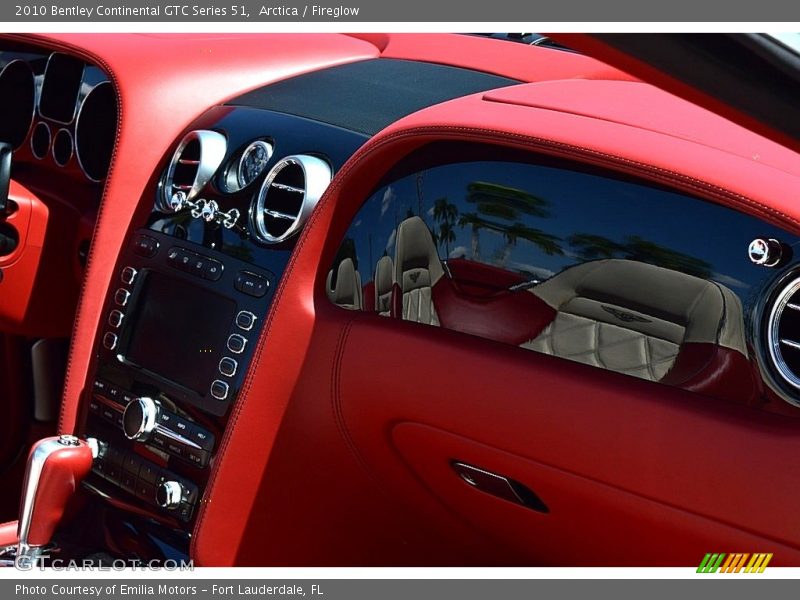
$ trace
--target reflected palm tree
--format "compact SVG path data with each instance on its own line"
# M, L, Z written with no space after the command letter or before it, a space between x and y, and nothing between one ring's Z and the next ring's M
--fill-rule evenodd
M556 236L545 232L539 229L526 226L524 223L518 222L510 226L498 229L504 236L507 242L501 260L501 265L505 266L518 239L523 239L535 245L546 254L551 256L556 254L562 255L563 251L559 243L560 239Z
M472 260L480 260L479 232L482 228L498 232L504 237L506 244L500 256L501 265L506 265L519 238L534 244L549 255L563 254L558 237L535 228L527 226L519 220L524 216L546 218L550 216L549 201L541 197L519 189L488 182L472 182L467 187L467 196L466 201L476 205L476 212L462 214L458 223L461 228L472 227Z
M458 210L456 206L448 201L446 196L435 201L433 209L433 218L439 224L439 228L434 237L439 245L445 244L445 256L449 258L450 252L450 244L456 240L456 236L454 228L458 215Z
M709 263L698 258L663 246L657 243L638 236L630 236L620 243L603 236L585 233L580 233L570 236L567 240L568 244L576 249L579 258L585 261L602 259L619 258L639 261L703 278L710 279L714 267Z

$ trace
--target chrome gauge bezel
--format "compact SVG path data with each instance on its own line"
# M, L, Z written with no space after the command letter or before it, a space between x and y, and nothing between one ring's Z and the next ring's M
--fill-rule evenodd
M260 176L265 172L268 164L271 159L274 152L274 145L266 140L255 140L248 145L242 152L236 167L236 182L239 190L243 190L257 181ZM245 181L244 170L246 159L259 148L263 149L266 154L266 159L262 167L258 172L253 179L249 181Z

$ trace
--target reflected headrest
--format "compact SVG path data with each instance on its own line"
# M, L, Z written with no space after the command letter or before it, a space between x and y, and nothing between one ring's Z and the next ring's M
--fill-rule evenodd
M361 308L360 278L357 273L352 258L346 258L340 262L337 272L337 278L335 287L331 287L333 271L329 271L326 283L326 290L331 301L340 306L356 308Z
M396 279L404 292L421 287L432 286L444 275L443 269L433 237L425 222L419 216L413 216L401 222L398 228L396 247L395 269Z
M394 280L394 265L390 256L383 256L378 262L376 266L375 277L375 288L377 296L391 292Z

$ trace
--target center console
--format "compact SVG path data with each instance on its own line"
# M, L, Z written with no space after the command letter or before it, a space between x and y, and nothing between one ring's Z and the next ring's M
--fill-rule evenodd
M221 437L223 418L239 392L263 324L276 281L274 273L215 251L180 241L163 233L145 229L136 231L122 255L106 304L97 371L87 409L85 433L100 440L101 449L90 479L99 490L112 486L114 495L144 504L147 508L185 523L193 519L211 457Z
M301 230L334 173L367 138L360 134L294 116L249 107L215 107L200 118L167 156L141 200L140 217L135 217L117 261L105 298L79 417L78 435L98 439L98 455L83 486L92 501L88 511L111 540L125 539L132 529L149 534L132 536L128 547L97 544L120 555L148 555L140 547L141 539L159 537L158 553L168 541L178 553L188 553L188 542L235 402L246 389L246 382L274 295ZM268 365L270 370L280 377L280 365Z

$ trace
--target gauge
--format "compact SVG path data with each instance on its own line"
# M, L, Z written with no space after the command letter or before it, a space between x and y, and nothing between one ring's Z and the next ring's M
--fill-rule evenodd
M240 189L244 188L257 179L264 171L273 153L273 147L269 142L258 140L251 143L244 151L239 161L237 172L237 181Z

